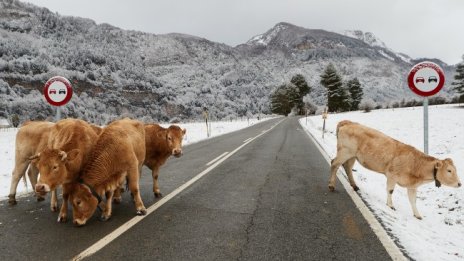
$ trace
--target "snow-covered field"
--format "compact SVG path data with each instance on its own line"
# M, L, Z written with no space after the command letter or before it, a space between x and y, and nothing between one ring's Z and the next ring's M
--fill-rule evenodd
M368 170L356 163L354 175L356 183L360 189L359 194L370 207L376 216L399 245L412 258L416 260L464 260L464 188L436 187L431 183L418 187L417 206L424 220L417 220L413 215L407 196L407 192L405 188L397 186L393 195L393 202L396 212L386 206L386 180L385 176ZM335 130L338 122L345 119L354 121L376 129L398 140L413 146L423 151L423 112L422 107L411 108L376 110L369 113L359 111L350 113L330 114L326 122L326 133L322 140L322 131L323 121L321 116L302 118L300 122L318 141L332 159L336 154L336 143ZM456 166L461 182L464 181L464 108L451 105L429 107L429 154L440 159L452 158Z
M11 128L9 129L0 129L0 199L4 199L8 196L11 182L11 175L14 168L15 148L15 137L18 129ZM223 121L211 122L211 137L213 137L245 128L257 123L272 118L265 118L260 121L256 119L232 121ZM194 123L176 124L185 129L188 129L183 141L183 145L191 144L208 138L206 131L206 125L203 121L202 123ZM33 192L28 180L28 187L26 188L22 179L18 186L17 195L20 195L29 192ZM162 124L162 126L167 127L170 125L168 124Z

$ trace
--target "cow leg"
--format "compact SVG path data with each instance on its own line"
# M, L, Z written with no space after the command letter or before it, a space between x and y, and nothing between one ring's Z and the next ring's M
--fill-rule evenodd
M55 189L51 191L51 195L50 208L52 212L56 212L58 210L57 193L57 189Z
M34 190L37 183L39 171L35 165L34 164L30 164L28 169L27 172L33 191ZM35 193L36 198L37 196L37 201L43 201L45 200L44 196L41 195L37 193Z
M156 165L152 168L153 186L153 190L155 198L159 198L163 196L162 195L160 191L159 186L158 180L159 170L160 166L158 164L154 164Z
M128 174L129 188L133 196L136 208L137 214L138 215L145 215L147 212L142 200L141 197L139 189L139 173L138 169L140 169L136 166L135 166L130 170L129 169Z
M414 188L408 188L408 196L413 212L415 217L420 220L422 219L421 215L420 215L418 210L416 206L416 194L417 190Z
M17 202L15 198L17 187L20 180L24 175L26 171L29 164L29 160L25 159L15 159L15 167L12 173L12 178L10 188L9 199L8 201L9 205L13 205L17 204ZM19 157L19 155L16 156Z
M110 190L105 193L106 197L105 207L103 212L102 213L100 221L105 221L109 220L112 214L112 205L114 193L114 190ZM119 188L115 189L118 190L119 190Z
M117 204L120 204L122 202L122 198L121 194L123 190L123 188L118 186L114 191L113 198L113 202Z
M60 211L57 222L64 223L67 221L68 202L69 197L69 193L64 184L62 188L63 190L63 201L61 206Z
M329 186L328 184L329 190L333 192L335 189L336 179L336 175L338 168L348 160L352 157L351 156L347 156L348 154L348 152L343 150L339 150L337 151L337 155L331 162L331 175L329 181Z
M388 177L388 174L387 177L387 206L394 210L396 210L394 206L393 207L392 198L392 194L393 194L396 183L394 179Z
M354 180L352 172L352 169L356 160L357 159L353 157L344 163L343 166L348 177L350 184L355 191L358 191L359 189Z

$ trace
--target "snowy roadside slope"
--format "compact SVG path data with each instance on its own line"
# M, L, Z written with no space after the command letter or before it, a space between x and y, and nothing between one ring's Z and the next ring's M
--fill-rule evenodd
M0 199L4 199L8 196L11 182L11 175L14 168L15 150L15 140L17 129L10 128L12 129L0 129ZM258 123L272 118L265 118L260 121L253 119L247 120L211 122L211 136L214 137L245 128ZM204 140L208 138L206 134L206 125L204 122L196 123L175 124L187 129L187 132L183 142L183 146ZM28 185L27 190L22 179L21 180L18 186L17 193L18 196L25 193L33 192L28 179ZM167 127L171 124L160 124L165 127Z
M393 195L393 202L396 212L386 206L386 179L383 175L367 170L356 162L354 176L360 189L359 194L399 245L409 256L416 260L464 260L464 189L460 189L446 187L436 188L432 182L418 188L417 206L424 219L420 221L413 217L405 188L397 186ZM326 132L322 140L322 129L323 121L321 116L308 117L307 124L305 117L300 120L301 125L309 131L318 141L332 159L336 154L336 141L335 132L337 123L342 120L351 120L376 129L398 140L423 150L423 112L422 107L411 108L376 110L369 113L357 112L330 114L326 122ZM450 105L429 107L429 147L430 155L443 159L448 157L453 159L461 180L464 181L464 108Z

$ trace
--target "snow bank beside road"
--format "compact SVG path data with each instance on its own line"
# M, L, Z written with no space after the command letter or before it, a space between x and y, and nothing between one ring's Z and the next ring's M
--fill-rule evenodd
M464 260L464 189L444 187L437 188L431 183L419 187L417 197L417 206L424 219L420 221L413 217L405 188L397 186L393 195L393 202L396 212L386 206L386 176L367 170L356 162L354 176L360 189L359 194L370 207L376 216L409 256L417 260ZM357 112L330 114L326 122L326 133L322 140L322 131L323 121L321 116L302 118L300 122L318 141L332 159L336 154L336 139L335 132L337 123L342 120L351 120L376 129L402 142L423 150L423 112L422 107L411 108L376 110L369 113ZM456 166L460 179L464 182L464 108L450 105L429 107L429 151L431 155L441 159L452 158ZM330 177L327 172L327 182Z

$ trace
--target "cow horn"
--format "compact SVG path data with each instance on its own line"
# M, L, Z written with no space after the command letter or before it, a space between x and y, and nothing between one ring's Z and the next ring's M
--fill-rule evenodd
M60 151L59 154L60 157L61 155L61 160L64 161L67 157L67 156L66 152L62 151Z
M33 156L29 157L29 160L33 160L39 158L40 157L40 153L37 154Z

